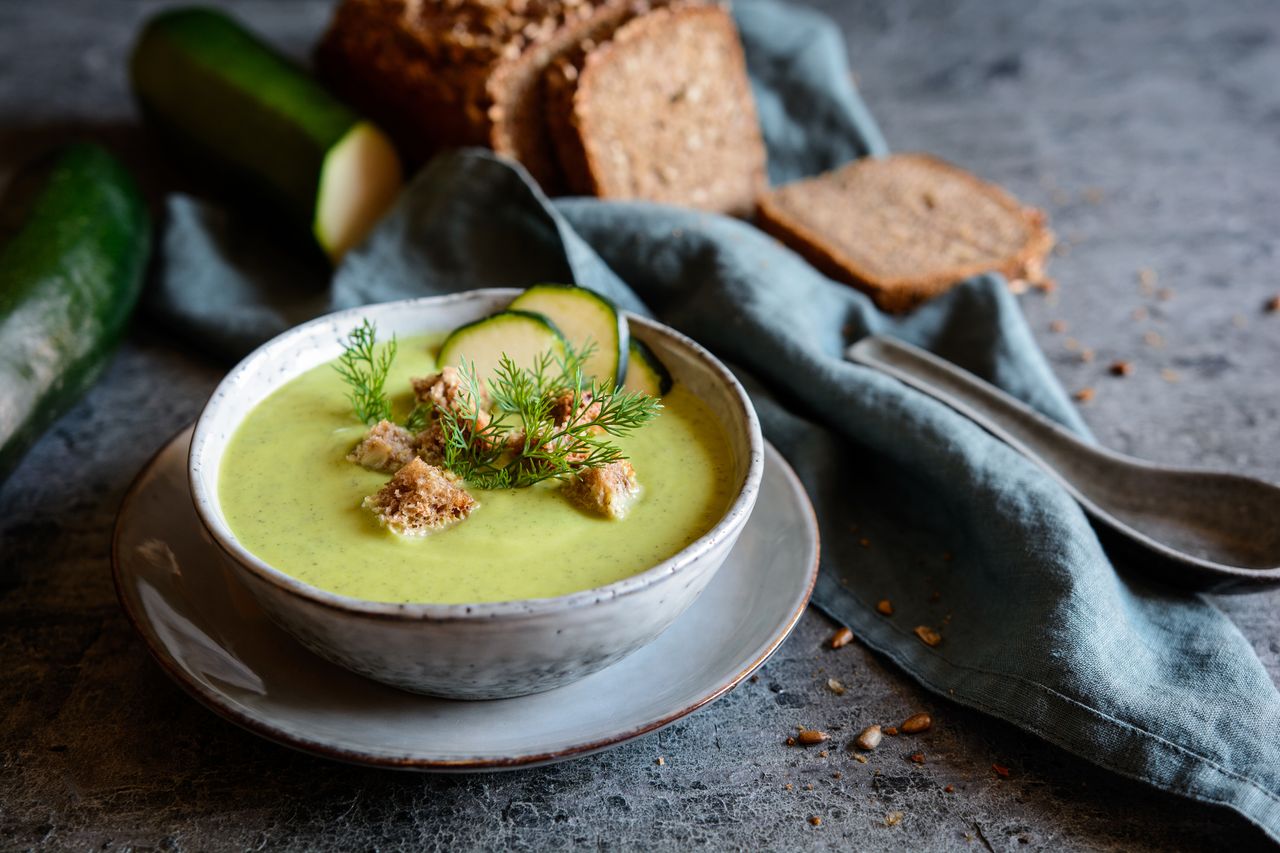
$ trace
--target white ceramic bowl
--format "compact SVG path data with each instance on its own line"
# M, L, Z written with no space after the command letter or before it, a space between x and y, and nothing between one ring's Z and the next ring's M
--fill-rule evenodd
M720 420L733 461L734 496L724 516L710 531L669 559L631 577L595 589L552 598L456 605L379 603L317 589L272 567L243 547L225 521L218 499L219 466L230 436L255 405L296 376L341 354L343 337L366 316L383 334L400 336L444 332L504 308L519 290L493 289L366 306L321 317L283 333L245 358L217 387L196 424L189 457L190 485L197 513L234 573L274 621L315 653L373 679L411 691L453 698L477 699L510 697L553 689L609 665L656 638L696 599L725 559L747 521L756 499L763 467L763 443L756 415L742 387L722 364L694 342L663 325L638 317L629 317L633 333L651 347L676 378L704 400Z

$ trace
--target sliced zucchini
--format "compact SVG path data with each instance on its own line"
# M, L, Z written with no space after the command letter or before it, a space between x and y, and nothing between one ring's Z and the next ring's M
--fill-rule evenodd
M513 301L509 308L539 313L549 318L575 350L581 350L590 340L596 347L584 365L584 373L604 386L612 386L624 381L627 369L629 332L625 321L611 301L592 290L573 285L557 284L539 284L531 287Z
M397 152L383 132L336 99L297 66L220 11L198 8L180 8L159 13L148 21L133 51L130 67L133 90L148 119L165 134L172 147L196 160L204 171L226 177L282 212L294 231L309 230L320 247L335 261L362 239L394 201L403 179Z
M539 356L549 351L560 357L565 353L564 339L558 329L544 316L526 311L506 310L455 329L442 344L437 360L438 365L459 367L465 364L474 364L477 377L483 382L489 382L504 353L520 367L530 367Z
M674 383L671 375L650 347L635 337L629 339L629 364L624 383L624 388L630 391L639 391L654 397L661 397L670 391Z

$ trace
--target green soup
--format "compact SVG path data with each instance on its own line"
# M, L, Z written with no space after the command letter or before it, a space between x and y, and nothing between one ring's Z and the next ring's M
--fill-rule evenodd
M247 549L275 568L318 588L366 600L390 602L472 603L555 596L599 586L636 574L677 553L712 527L724 513L734 491L733 461L719 425L707 406L679 384L663 399L664 410L656 420L617 442L634 466L643 491L624 521L594 517L568 503L553 482L513 491L471 491L481 505L464 522L428 537L400 537L382 528L360 502L390 479L387 474L364 470L344 458L366 431L351 412L343 382L328 364L296 377L259 404L238 428L221 459L219 502L232 531ZM435 372L433 338L403 339L386 388L406 391L393 399L400 413L411 407L408 378Z

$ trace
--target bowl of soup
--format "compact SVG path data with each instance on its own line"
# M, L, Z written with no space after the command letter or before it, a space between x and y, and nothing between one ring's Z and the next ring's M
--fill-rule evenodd
M393 402L404 408L409 379L435 372L438 349L450 331L503 310L520 291L489 289L367 306L330 314L287 331L250 354L219 384L196 423L189 458L189 478L196 511L235 579L248 590L272 620L314 653L368 677L412 692L459 699L503 698L553 689L609 665L653 640L690 606L723 563L753 510L763 467L763 442L758 421L745 391L727 369L696 342L655 321L627 314L629 331L665 366L673 381L658 418L616 441L644 488L623 520L604 518L567 505L553 480L529 488L476 491L477 507L465 521L426 537L398 536L368 513L366 498L387 483L388 476L347 461L367 427L353 419L346 386L335 367L351 329L368 320L385 338L396 337L396 357L387 380Z

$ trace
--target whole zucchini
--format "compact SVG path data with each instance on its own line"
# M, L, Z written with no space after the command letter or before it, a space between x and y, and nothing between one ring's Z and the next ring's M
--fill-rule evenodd
M134 180L117 160L95 144L74 144L52 153L17 175L0 205L0 482L7 476L30 444L95 381L123 330L138 297L150 251L149 214Z

